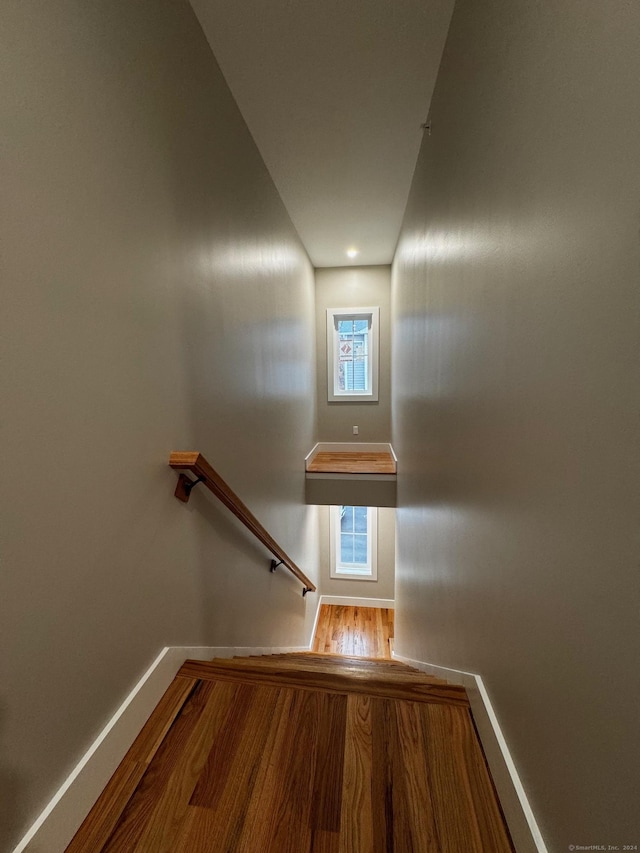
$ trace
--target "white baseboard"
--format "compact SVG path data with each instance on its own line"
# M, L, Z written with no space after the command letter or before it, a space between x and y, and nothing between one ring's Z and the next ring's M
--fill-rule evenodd
M473 716L512 839L517 853L548 853L524 789L481 676L471 673L414 660L393 652L393 658L427 673L464 686L467 691Z
M63 853L88 813L185 660L189 659L208 660L212 658L282 653L309 650L306 646L291 647L165 647L142 676L33 824L11 853Z
M392 599L386 599L359 597L352 597L325 595L320 595L319 604L378 608L395 609L395 601Z
M323 597L319 595L317 598L317 603L315 616L307 650L312 650L315 638L322 599Z

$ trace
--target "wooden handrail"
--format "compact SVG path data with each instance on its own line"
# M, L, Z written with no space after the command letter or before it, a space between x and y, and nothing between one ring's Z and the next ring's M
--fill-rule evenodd
M304 584L303 594L316 591L316 587L278 544L229 486L202 455L198 452L171 452L169 464L174 470L189 471L196 476L196 481L192 480L184 474L180 474L175 493L176 498L184 502L188 501L193 487L201 481L260 541L284 565ZM275 568L272 560L272 569Z

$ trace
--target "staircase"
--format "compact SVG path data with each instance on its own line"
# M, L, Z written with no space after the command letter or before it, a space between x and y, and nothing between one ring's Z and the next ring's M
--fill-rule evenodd
M177 853L221 853L228 850L249 853L420 853L502 853L513 849L477 737L465 690L396 662L313 653L186 662L68 848L67 853L107 853L139 851Z

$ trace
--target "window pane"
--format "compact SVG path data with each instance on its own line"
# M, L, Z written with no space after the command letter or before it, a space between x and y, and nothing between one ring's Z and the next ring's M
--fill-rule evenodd
M341 552L340 550L341 557L340 561L344 564L349 564L354 562L354 538L352 534L341 534L340 541Z
M354 506L340 506L341 529L342 533L353 532L354 528Z
M353 562L360 565L365 566L367 565L367 535L359 535L357 534L353 536L354 544L353 550L354 554L353 558Z
M354 529L356 533L364 533L366 536L367 530L367 507L356 506L352 508L354 513Z
M339 320L337 342L338 382L339 390L347 392L360 391L364 392L368 390L368 344L369 322L365 320Z
M342 533L340 539L340 564L349 566L351 565L363 567L367 567L368 563L367 558L368 554L367 543L367 536L360 534L346 534Z
M347 391L367 391L367 386L368 372L366 358L354 359L340 361L338 375L339 389Z

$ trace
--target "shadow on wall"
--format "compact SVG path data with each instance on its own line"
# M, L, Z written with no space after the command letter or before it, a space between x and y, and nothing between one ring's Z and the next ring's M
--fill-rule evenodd
M15 842L16 836L21 827L20 815L24 810L19 809L23 799L23 793L26 788L17 772L0 765L0 851L10 850L10 844ZM0 755L3 751L2 746L3 720L7 712L0 707Z

